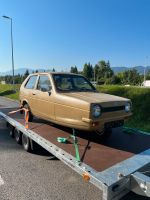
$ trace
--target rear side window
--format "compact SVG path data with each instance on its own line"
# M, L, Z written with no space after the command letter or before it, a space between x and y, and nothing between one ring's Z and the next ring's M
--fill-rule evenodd
M28 80L28 81L25 86L25 88L29 89L33 89L35 85L37 77L38 76L33 75L35 76L31 76Z
M49 77L46 75L41 75L39 78L37 86L37 89L43 91L43 92L47 92L51 90L51 83Z

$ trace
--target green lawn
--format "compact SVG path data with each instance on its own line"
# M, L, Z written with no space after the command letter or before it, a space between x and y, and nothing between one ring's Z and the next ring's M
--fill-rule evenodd
M12 87L14 86L7 84L2 85L4 84L0 84L0 96L4 96L10 98L11 99L18 100L19 98L19 91L20 85L15 85L15 88ZM14 91L15 89L15 93Z
M133 115L128 121L125 125L133 128L137 128L144 131L150 132L150 88L144 88L132 87L128 87L112 85L104 85L102 86L98 86L97 89L98 91L110 94L112 94L128 98L132 100L133 108ZM0 96L4 96L13 99L18 100L19 98L19 89L20 85L15 85L15 88L16 92L14 93L12 85L7 85L9 84L4 85L0 84Z

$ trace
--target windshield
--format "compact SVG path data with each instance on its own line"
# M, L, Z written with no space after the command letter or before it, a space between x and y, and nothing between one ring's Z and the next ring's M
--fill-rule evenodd
M57 91L67 92L72 91L84 92L88 91L95 92L96 90L92 84L85 78L84 77L79 75L63 74L53 74L53 77L54 81Z

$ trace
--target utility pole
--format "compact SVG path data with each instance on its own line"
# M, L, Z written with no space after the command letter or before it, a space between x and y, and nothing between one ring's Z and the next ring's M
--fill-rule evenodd
M14 56L13 43L13 27L12 18L7 16L1 16L4 18L10 20L11 24L11 51L12 65L12 70L13 84L13 90L15 88L14 85L15 85L14 72Z

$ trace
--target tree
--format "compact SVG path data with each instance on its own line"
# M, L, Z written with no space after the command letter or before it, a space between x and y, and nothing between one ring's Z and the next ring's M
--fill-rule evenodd
M76 66L73 67L73 65L70 70L71 74L72 73L78 74L78 70Z
M89 63L87 64L86 62L84 65L83 71L83 75L87 78L91 80L93 77L93 68L91 64Z
M52 72L55 72L55 69L53 67Z
M129 69L131 70L127 70L123 72L117 74L117 75L120 79L122 84L136 85L140 85L142 81L142 79L140 75L139 74L136 69Z
M119 76L115 75L112 76L112 77L106 80L105 84L120 84L121 82L121 80Z
M149 69L146 75L146 79L149 80L150 80L150 71Z
M28 76L29 74L29 70L27 69L24 74L24 76Z
M105 79L110 79L114 74L112 69L111 69L109 61L107 63L103 60L100 61L96 64L94 68L96 79L97 82L102 80L105 81L107 80Z
M27 69L24 74L24 79L28 77L27 76L29 75L29 70Z

